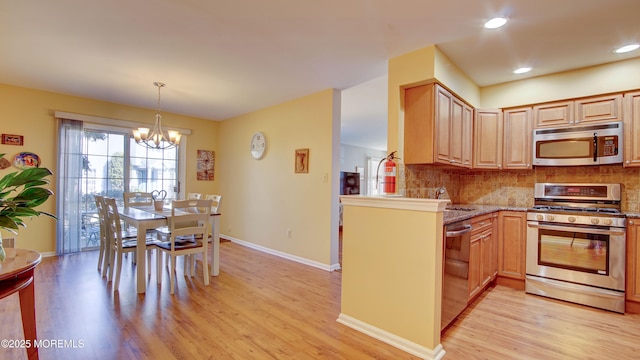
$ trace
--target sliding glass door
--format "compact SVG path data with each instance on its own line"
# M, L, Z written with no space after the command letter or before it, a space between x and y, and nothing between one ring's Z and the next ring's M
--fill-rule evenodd
M99 223L94 199L94 195L100 195L115 198L121 206L124 192L132 191L149 192L155 190L166 190L168 200L178 198L179 180L179 162L178 149L156 150L137 145L127 128L122 130L88 124L84 124L81 149L82 169L79 181L80 185L80 201L75 203L71 202L63 206L79 206L79 209L66 209L65 212L80 214L79 245L81 250L99 247ZM71 227L65 231L75 231Z

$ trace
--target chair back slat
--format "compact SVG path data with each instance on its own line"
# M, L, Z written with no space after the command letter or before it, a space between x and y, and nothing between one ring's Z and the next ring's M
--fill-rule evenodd
M206 194L205 199L209 200L213 200L212 201L211 213L219 213L220 209L221 202L222 196L220 195L207 195Z
M123 192L124 204L125 207L134 206L148 206L153 205L153 197L151 193L145 192Z
M122 247L122 227L118 209L115 198L104 198L106 219L106 227L107 235L111 243L116 249Z
M172 202L172 214L169 223L169 229L171 233L171 245L172 251L175 247L175 242L177 237L187 237L207 239L209 229L208 222L211 211L211 200L177 200Z
M187 196L187 200L197 200L201 199L202 195L199 193L188 193Z
M100 231L100 242L106 241L106 235L107 237L106 230L106 208L104 200L104 197L99 195L95 195L94 198L98 215Z

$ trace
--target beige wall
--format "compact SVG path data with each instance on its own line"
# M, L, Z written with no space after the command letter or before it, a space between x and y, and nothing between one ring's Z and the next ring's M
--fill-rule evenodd
M390 207L386 208L359 206L352 206L345 202L344 210L343 247L343 258L344 268L342 277L341 316L346 315L431 350L440 345L443 235L441 230L443 225L443 213L411 210Z
M10 160L16 153L26 151L38 154L41 158L42 166L51 169L54 173L51 189L56 192L55 176L57 172L57 129L53 111L60 111L130 121L153 123L155 110L151 110L98 101L90 99L0 84L0 96L2 103L0 110L0 132L4 133L24 135L24 146L16 146L0 145L0 153L5 153ZM216 165L216 180L204 182L195 180L195 161L197 148L216 151L216 156L220 156L218 149L218 122L168 113L163 113L163 125L193 130L187 141L187 175L185 187L186 191L196 191L204 193L217 193L220 176ZM41 217L27 220L28 229L21 229L16 246L35 250L46 253L55 253L55 221L47 217ZM40 206L40 210L55 213L55 198ZM0 176L16 170L12 167L0 171ZM3 232L3 236L10 237L10 233Z
M221 122L219 144L221 155L217 169L222 178L219 191L224 195L221 231L226 236L324 265L337 264L337 219L332 219L332 214L337 211L337 193L332 193L335 179L339 178L333 169L339 143L339 136L335 136L336 127L339 132L339 93L334 90L326 90L321 92ZM266 153L260 161L250 157L249 146L251 136L258 131L264 132L267 142ZM294 173L294 151L300 148L309 148L309 173ZM291 239L286 233L291 230Z
M640 88L640 58L633 59L543 76L481 88L482 108L503 108L571 98L631 90Z

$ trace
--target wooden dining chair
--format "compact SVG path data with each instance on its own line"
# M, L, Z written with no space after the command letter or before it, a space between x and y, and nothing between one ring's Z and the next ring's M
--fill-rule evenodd
M208 222L211 211L212 200L178 200L172 202L171 218L169 219L168 234L158 233L160 237L165 236L164 241L160 241L156 244L157 250L156 260L157 262L157 278L159 285L161 282L161 273L163 258L162 253L167 254L170 260L170 293L174 295L176 272L176 260L177 256L185 255L185 277L189 273L192 278L194 276L195 266L191 260L193 255L201 253L203 265L204 284L208 286L209 282L208 260L207 256L209 227Z
M126 208L132 206L134 207L139 206L153 206L153 197L152 193L146 192L123 192L124 206ZM132 231L135 229L131 226L127 226L127 231ZM150 233L154 233L156 230L150 229L146 232ZM132 256L132 260L135 265L136 256Z
M149 206L153 205L153 197L151 193L145 192L123 192L124 203L124 207L135 206Z
M107 241L106 218L105 206L104 197L99 195L95 195L94 198L98 215L99 223L99 254L98 265L97 267L99 271L102 270L102 277L106 276L106 270L108 266L109 262L108 253L110 247Z
M189 199L193 200L193 199L197 200L201 199L202 195L199 193L188 193L187 195L187 199Z
M135 252L137 245L136 235L123 237L130 233L123 232L119 213L115 198L104 198L106 219L107 240L110 246L109 251L109 258L111 261L109 268L109 275L108 280L113 282L113 271L116 266L116 272L114 284L114 291L118 291L122 267L123 255L126 253ZM148 259L147 264L148 274L151 275L151 251L155 248L156 242L156 238L148 236L146 246Z
M218 213L220 209L221 202L222 196L220 195L205 195L205 199L208 200L212 200L211 214L212 213Z

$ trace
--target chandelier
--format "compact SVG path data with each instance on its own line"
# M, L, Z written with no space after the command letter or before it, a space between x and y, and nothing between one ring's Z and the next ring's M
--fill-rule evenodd
M162 128L161 119L162 117L160 113L160 94L161 88L167 84L160 82L155 82L153 83L158 89L158 100L155 124L153 129L143 127L133 130L133 135L136 142L140 145L153 149L168 149L179 146L181 135L178 131L174 131L172 130L166 131Z

